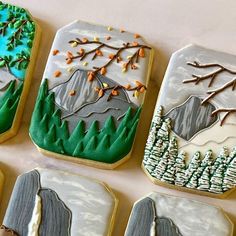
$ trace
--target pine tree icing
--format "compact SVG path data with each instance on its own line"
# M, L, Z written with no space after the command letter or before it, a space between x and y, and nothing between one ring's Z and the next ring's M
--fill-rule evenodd
M163 148L162 141L161 139L156 140L157 131L161 128L162 120L161 115L162 117L162 107L160 107L157 111L153 118L151 126L151 130L147 140L144 156L144 162L148 168L149 172L153 171L155 167L155 165L157 165L161 156L160 155L163 151L164 150L160 150Z
M227 166L227 171L226 169L223 185L223 190L226 191L229 189L234 188L236 185L236 148L234 148L229 156L230 157L230 161Z
M178 156L177 156L175 165L176 169L176 172L175 185L182 186L184 186L186 179L185 181L186 177L185 179L186 164L185 159L186 161L186 156L185 152L181 151Z
M236 187L236 146L230 153L228 147L223 147L219 154L214 157L212 150L208 150L204 155L197 150L187 164L186 162L186 152L178 150L177 138L171 134L171 119L162 117L163 108L161 107L157 111L153 119L150 131L145 150L145 154L143 162L144 166L151 176L163 182L182 187L219 194L223 193L231 189Z

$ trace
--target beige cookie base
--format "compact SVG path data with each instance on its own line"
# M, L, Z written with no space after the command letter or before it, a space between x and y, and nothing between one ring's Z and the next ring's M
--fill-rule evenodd
M31 51L30 62L28 66L24 80L24 83L22 93L20 97L19 104L18 104L16 112L11 128L3 133L0 134L0 143L1 143L12 137L16 135L18 131L20 126L23 113L28 93L29 93L30 87L31 82L34 69L38 50L41 33L41 30L39 26L35 20L34 20L36 28L35 29L35 37L33 43L32 49Z
M203 196L207 196L209 197L223 199L230 195L235 189L232 189L221 194L216 194L204 191L197 190L184 187L177 186L172 184L169 184L165 182L159 180L151 176L147 170L145 168L143 164L142 163L141 167L150 180L155 184L158 185L172 189L181 191L185 192L199 195Z
M36 144L34 143L32 138L31 137L32 141L37 148L39 152L43 154L44 156L61 160L69 161L75 163L93 167L101 169L112 170L123 164L125 162L131 157L132 150L129 152L130 153L120 160L114 163L109 164L107 163L90 160L78 157L73 157L66 155L61 154L49 151L41 148Z
M112 190L110 188L106 183L102 182L100 182L96 180L98 182L102 184L112 196L114 200L115 203L113 212L112 213L110 223L108 229L107 236L112 236L112 234L114 227L115 223L115 219L118 207L119 201L116 197Z
M0 169L0 199L1 199L3 188L4 180L4 176L2 171Z

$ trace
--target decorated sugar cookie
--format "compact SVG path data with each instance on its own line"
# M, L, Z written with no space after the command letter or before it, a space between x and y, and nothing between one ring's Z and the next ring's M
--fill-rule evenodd
M3 224L0 230L0 234L9 231L13 233L12 235L27 236L45 235L56 236L74 236L87 235L106 236L111 235L116 210L118 202L109 188L104 184L92 179L60 171L48 169L37 168L18 177L3 221Z
M147 196L139 200L134 204L126 230L125 236L197 236L203 235L226 236L232 236L234 227L232 222L220 208L200 202L188 199L153 192Z
M91 24L80 21L76 21L62 28L57 32L48 60L32 118L30 129L30 136L40 151L51 156L98 167L112 169L126 160L129 156L132 147L147 86L152 59L152 50L139 35L116 29Z
M203 194L215 197L224 197L235 189L236 183L236 97L235 90L236 82L235 78L236 72L236 56L211 50L194 45L190 45L178 51L173 54L166 72L157 102L147 142L142 167L153 182L169 187L200 194Z
M24 106L29 89L31 79L36 55L38 47L39 35L38 27L28 11L22 8L8 4L0 2L0 142L1 142L15 135L19 127Z

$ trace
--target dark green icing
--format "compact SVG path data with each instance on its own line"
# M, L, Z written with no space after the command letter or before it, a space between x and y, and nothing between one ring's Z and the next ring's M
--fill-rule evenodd
M5 77L4 76L14 77L14 80L12 80L1 90L0 101L0 134L10 129L12 125L19 102L21 95L23 87L23 82L25 78L27 68L30 61L30 55L33 42L35 34L35 24L26 10L12 5L0 2L0 74L2 70L6 71L3 77L1 73L1 83L5 83L10 79Z
M55 109L54 96L53 92L48 92L47 80L44 80L40 88L37 100L33 114L30 127L30 135L35 144L39 146L40 148L54 152L70 156L83 158L106 163L114 163L121 159L129 153L131 149L140 115L141 108L138 108L133 115L132 108L127 109L125 116L117 127L116 127L112 117L108 117L103 127L99 127L99 123L95 120L88 129L85 128L85 124L83 120L79 120L77 127L70 134L68 130L68 125L66 120L61 121L61 112L59 109Z
M7 89L4 94L0 97L0 133L2 133L6 131L11 128L12 123L14 119L16 111L19 102L20 96L23 88L23 84L21 81L16 87L16 81L14 80L15 81L11 81Z

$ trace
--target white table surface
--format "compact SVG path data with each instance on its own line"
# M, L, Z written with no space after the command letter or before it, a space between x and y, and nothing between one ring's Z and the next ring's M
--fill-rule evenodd
M194 43L214 49L236 54L236 0L230 0L177 0L121 0L115 1L107 0L15 0L10 0L9 2L29 9L32 14L38 21L43 31L40 49L34 73L34 78L26 107L22 125L18 135L0 146L0 166L6 177L1 206L0 215L2 220L17 175L38 166L52 167L77 173L96 178L109 184L120 201L113 236L123 236L132 205L136 200L152 191L160 192L195 199L220 206L225 210L233 222L236 223L236 191L225 200L221 200L189 194L153 185L140 169L142 155L159 87L171 53L180 48L190 43ZM53 38L57 29L76 19L83 20L125 29L132 32L141 34L154 47L156 52L151 80L151 90L149 90L144 108L146 112L141 116L141 127L138 131L138 138L135 143L134 151L130 160L115 170L111 171L101 170L71 163L47 158L40 154L33 145L28 135L29 122L36 96Z

